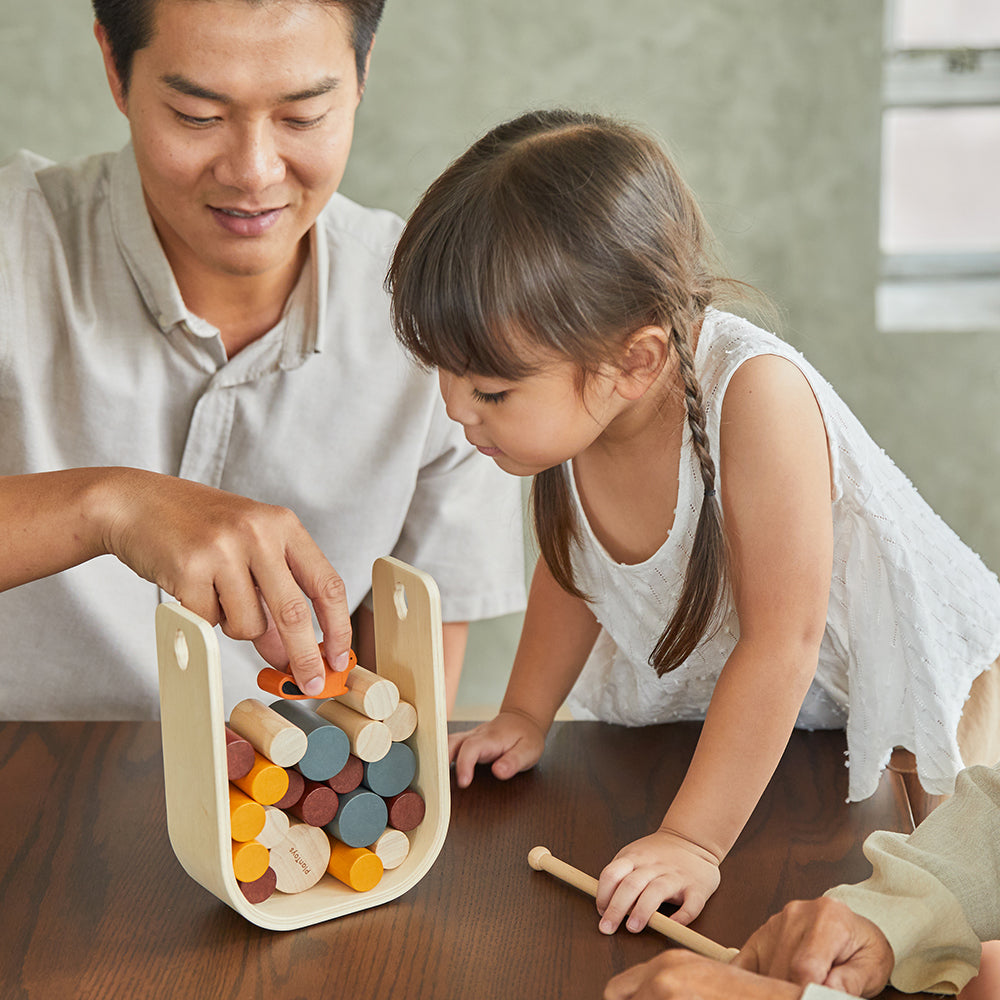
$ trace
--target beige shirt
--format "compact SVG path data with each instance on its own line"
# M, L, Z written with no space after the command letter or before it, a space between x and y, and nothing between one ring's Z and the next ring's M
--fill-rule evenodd
M875 832L866 841L864 851L874 867L872 877L856 886L838 886L825 894L840 900L881 927L893 950L895 963L890 983L904 992L956 993L978 972L981 942L1000 938L1000 769L976 766L959 773L955 793L909 835Z
M430 573L440 587L444 620L473 620L519 610L525 602L519 484L467 444L459 427L447 418L434 375L414 368L394 342L383 279L402 222L392 213L365 209L336 194L315 223L308 264L278 326L229 360L217 330L187 310L149 219L131 148L58 167L21 152L0 173L0 475L120 464L168 473L293 509L343 578L352 609L366 597L375 558L389 553ZM162 595L107 555L61 574L0 594L0 718L149 718L159 713L152 614ZM255 675L263 663L250 645L220 637L227 706L256 693Z

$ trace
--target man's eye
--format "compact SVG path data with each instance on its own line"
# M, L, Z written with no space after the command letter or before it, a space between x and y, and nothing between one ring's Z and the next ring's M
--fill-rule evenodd
M304 130L316 127L322 123L327 118L327 113L312 118L302 119L298 119L294 118L286 119L288 125L295 129Z
M494 393L486 393L474 388L472 392L474 399L479 402L496 404L502 402L509 392L506 390Z
M205 118L188 115L176 110L175 109L174 113L178 120L185 124L197 127L207 127L219 120L215 117L209 117Z

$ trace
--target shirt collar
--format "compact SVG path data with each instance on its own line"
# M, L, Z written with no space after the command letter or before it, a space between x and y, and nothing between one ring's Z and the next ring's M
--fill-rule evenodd
M213 339L219 335L216 327L187 309L148 212L132 145L128 143L116 156L111 173L111 207L112 223L117 244L148 310L163 333L168 334L181 324L198 338ZM329 252L325 240L317 238L320 224L318 219L310 232L310 253L306 266L312 272L307 276L308 306L300 311L300 322L288 324L281 352L281 367L288 369L305 360L307 355L322 350L321 333L326 307L327 282L322 278L328 267Z

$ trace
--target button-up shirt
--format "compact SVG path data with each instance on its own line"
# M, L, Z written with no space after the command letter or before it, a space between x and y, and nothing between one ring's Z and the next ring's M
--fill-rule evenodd
M0 475L90 466L131 466L172 474L294 510L344 580L352 610L367 596L373 560L389 553L431 574L440 588L444 620L472 620L506 613L524 606L519 484L467 444L459 426L447 419L434 374L420 370L401 352L392 333L383 276L402 222L392 213L362 208L337 193L312 229L308 261L276 327L228 359L218 330L187 309L147 212L131 146L60 167L21 152L0 173ZM0 718L143 718L158 713L153 611L163 595L109 555L0 595ZM220 636L227 705L259 693L254 680L263 663L251 645Z

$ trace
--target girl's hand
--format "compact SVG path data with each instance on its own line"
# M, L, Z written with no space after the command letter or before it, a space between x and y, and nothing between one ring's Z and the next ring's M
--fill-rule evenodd
M463 788L471 784L476 764L493 762L492 771L495 777L504 780L532 767L540 758L544 748L545 733L539 724L529 717L515 711L501 711L495 719L466 732L452 734L449 738L450 760L454 762L457 784Z
M642 930L661 903L666 901L680 906L672 918L685 925L697 916L720 882L719 864L721 860L703 848L674 833L662 830L626 845L601 872L596 900L601 919L599 928L602 933L613 934L628 913L627 930L634 932Z

